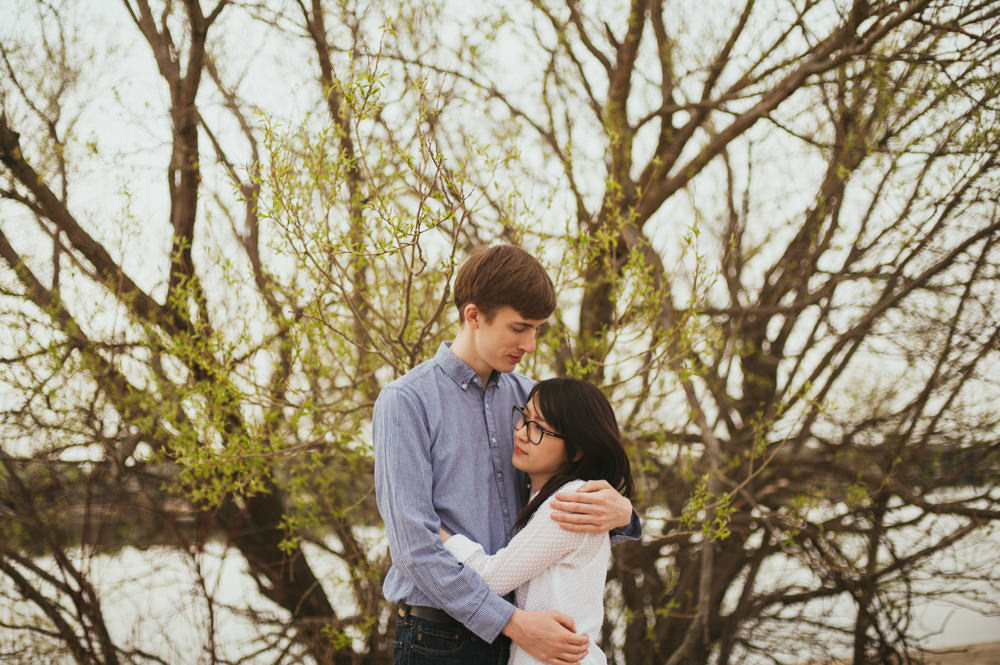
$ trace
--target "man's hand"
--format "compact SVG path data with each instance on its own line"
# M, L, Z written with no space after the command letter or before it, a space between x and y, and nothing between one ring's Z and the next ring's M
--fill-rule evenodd
M450 534L442 528L440 528L439 531L439 535L442 541L445 542L451 537L451 534Z
M630 501L616 490L605 480L591 481L586 482L575 491L557 493L551 504L553 509L552 518L560 523L561 528L571 531L591 533L603 533L629 524L632 516L632 506Z
M575 633L575 626L571 617L555 610L531 611L516 609L502 632L520 647L537 659L550 665L571 665L577 663L587 654L589 647L589 638L586 634L580 635Z

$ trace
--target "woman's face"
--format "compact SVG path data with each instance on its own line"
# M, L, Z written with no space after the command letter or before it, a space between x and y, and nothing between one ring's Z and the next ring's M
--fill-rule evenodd
M513 438L514 448L512 461L514 466L528 474L531 479L532 489L537 490L567 463L565 441L560 437L544 433L539 444L535 445L531 439L538 440L539 428L552 432L557 431L546 421L533 396L524 409L524 418L520 427L515 429ZM527 421L535 421L529 425Z

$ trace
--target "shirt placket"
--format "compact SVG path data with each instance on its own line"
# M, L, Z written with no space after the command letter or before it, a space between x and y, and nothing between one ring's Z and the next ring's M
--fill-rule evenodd
M489 441L490 454L493 470L492 478L502 515L503 524L490 524L491 536L494 543L505 543L507 538L507 525L511 523L513 506L508 502L508 493L505 489L505 483L510 480L505 477L506 460L503 459L503 448L500 444L501 438L500 422L502 422L497 407L499 392L496 381L490 381L483 393L484 404L483 409Z

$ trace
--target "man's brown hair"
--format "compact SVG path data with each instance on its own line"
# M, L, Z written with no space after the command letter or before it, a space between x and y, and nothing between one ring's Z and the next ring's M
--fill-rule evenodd
M538 259L519 247L512 245L500 245L489 247L479 247L471 251L458 270L454 285L454 302L459 311L460 321L464 321L464 306L474 304L490 320L501 307L510 306L523 317L529 319L547 319L554 310L556 302L554 286L549 276Z

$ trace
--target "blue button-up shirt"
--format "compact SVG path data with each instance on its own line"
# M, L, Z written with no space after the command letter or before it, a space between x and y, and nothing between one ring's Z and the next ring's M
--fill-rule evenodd
M492 643L510 619L515 606L489 590L482 578L447 552L438 534L439 526L481 544L489 555L506 546L527 486L527 476L512 466L513 444L512 405L524 405L534 381L516 373L494 373L486 386L472 369L451 352L449 344L442 344L435 356L386 386L380 393L373 410L376 502L385 523L392 563L382 589L388 602L441 608L484 640ZM636 514L626 532L626 537L637 538L641 531Z
M511 406L524 404L534 381L515 373L494 373L485 389L478 374L451 352L448 344L442 344L435 356L383 388L375 404L373 418L376 498L386 528L392 563L382 589L388 601L441 608L487 642L493 641L509 620L515 606L490 591L480 576L447 553L438 535L439 527L471 538L491 554L505 546L521 504L519 494L525 487L526 477L512 466L513 442L511 420Z

